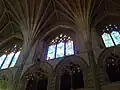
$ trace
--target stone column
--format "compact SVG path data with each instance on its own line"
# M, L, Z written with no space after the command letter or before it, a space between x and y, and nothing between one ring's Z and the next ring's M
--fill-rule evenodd
M98 68L97 78L98 76L100 83L100 85L104 85L108 83L108 78L103 68Z
M96 65L94 53L92 47L92 41L90 40L89 39L86 43L87 50L89 62L90 66L90 71L92 72L91 75L92 73L92 78L93 82L91 83L94 83L95 87L95 90L101 90L99 81L96 75L97 69L96 71L97 66Z
M91 80L92 78L91 84L94 85L95 90L101 90L100 87L99 81L96 75L97 69L96 71L97 66L96 65L94 53L93 49L93 45L91 44L93 44L92 37L92 33L94 30L94 28L90 27L89 23L86 23L85 27L83 29L85 30L81 32L83 32L83 35L85 43L85 47L87 52L86 52L88 57L90 70L89 69L91 76L90 74Z

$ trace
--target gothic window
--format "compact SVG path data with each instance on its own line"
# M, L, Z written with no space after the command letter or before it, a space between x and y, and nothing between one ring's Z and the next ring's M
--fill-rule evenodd
M58 58L66 56L73 55L74 53L74 49L73 42L72 38L66 35L60 34L60 36L58 36L53 40L49 43L48 47L47 56L47 60L51 59Z
M14 65L15 65L18 58L20 54L21 49L22 48L16 45L13 46L15 47L10 48L6 50L5 50L4 54L0 57L0 67L1 69L5 69L10 67L14 67Z
M110 54L112 55L108 57L105 62L107 63L105 63L106 65L106 69L108 76L109 80L112 82L120 81L120 57L116 55L112 54Z
M9 55L8 53L8 56L7 56L5 61L4 64L3 64L1 69L4 69L8 67L14 54L12 51Z
M1 56L0 59L0 66L1 66L6 56L6 54L5 54Z
M59 42L57 45L56 58L63 57L64 55L64 42Z
M105 46L108 47L119 45L120 45L120 26L119 25L115 25L109 24L111 25L106 26L103 31L102 34L102 36Z
M73 43L73 41L70 41L66 42L66 54L67 56L70 55L74 54Z
M80 66L76 64L71 63L71 65L66 67L66 69L61 71L63 71L63 74L61 76L61 84L60 88L61 86L60 90L64 90L62 89L67 90L71 90L71 88L75 89L84 88L84 84L82 71L80 70Z
M55 57L55 49L56 45L54 43L52 46L51 44L48 48L47 60L50 59L54 59Z

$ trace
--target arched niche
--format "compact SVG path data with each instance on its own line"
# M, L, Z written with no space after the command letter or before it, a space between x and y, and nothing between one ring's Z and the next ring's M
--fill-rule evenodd
M74 68L73 70L75 69L75 70L79 70L80 73L78 74L81 75L81 77L80 76L81 80L83 80L83 86L80 86L79 88L83 88L83 87L86 87L86 77L88 77L86 76L87 75L87 71L88 71L88 64L85 62L85 60L82 58L78 56L74 56L70 58L65 58L58 63L58 65L56 66L56 68L55 67L56 83L55 84L57 84L55 85L55 90L60 90L61 87L61 79L62 79L62 76L63 74L66 73L66 79L68 75L68 79L70 78L69 75L71 75L73 79L74 75L72 73L71 69L73 64L73 68ZM74 85L72 85L72 88L74 87ZM73 71L73 73L76 73ZM66 72L68 72L67 74ZM74 68L75 65L75 68ZM80 79L78 78L80 80ZM72 83L74 82L74 81ZM81 73L81 74L80 74ZM69 74L69 75L68 74ZM82 78L81 78L82 77ZM70 84L70 83L69 83ZM75 89L75 88L74 88Z
M48 86L49 88L49 83L51 78L53 75L53 70L50 64L46 62L40 62L42 63L38 63L31 66L25 71L21 78L20 84L18 85L22 85L20 87L20 89L25 90L29 89L27 88L30 87L31 87L31 90L39 90L40 88L46 90L47 90ZM34 86L33 87L31 86L33 83ZM41 84L40 86L40 83L43 83L43 85Z
M41 58L41 60L46 60L48 48L48 43L49 43L58 36L60 36L60 34L63 34L71 37L74 42L74 44L75 50L73 51L76 51L76 47L78 47L76 39L77 35L76 37L76 32L74 31L72 27L67 26L63 25L58 25L60 26L57 26L53 29L49 30L49 32L45 32L47 33L43 35L42 40L41 39L38 45L38 47L36 51L38 52L35 53L39 53L39 56L37 56ZM39 51L40 49L41 47L41 50L42 52ZM42 43L42 47L39 46L41 46Z
M117 66L115 65L119 65L120 59L120 47L114 46L116 47L110 47L103 50L100 54L98 58L98 62L99 70L100 68L103 73L106 81L107 82L113 82L120 81L116 79L118 79L117 76L119 75L119 71L115 71L119 68L119 66L115 67Z
M81 54L79 53L84 54L82 52L86 51L83 49L85 49L84 46L84 42L83 38L82 33L76 33L79 31L74 29L76 28L72 28L72 26L61 25L57 25L59 26L56 26L44 34L42 38L41 39L40 41L39 39L38 47L36 49L36 53L37 57L41 58L42 62L44 60L46 60L48 48L47 50L48 46L48 43L53 39L57 37L55 36L58 36L63 33L64 34L71 37L73 39L74 43L74 48L75 54Z

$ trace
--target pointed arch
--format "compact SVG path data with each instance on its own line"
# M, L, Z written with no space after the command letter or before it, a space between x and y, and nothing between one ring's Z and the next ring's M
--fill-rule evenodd
M39 63L35 64L34 64L27 68L23 73L21 79L24 78L25 78L25 76L29 73L34 73L32 72L36 71L41 68L42 69L47 72L48 72L48 76L49 75L53 73L53 68L51 64L50 64L46 61L42 62Z
M100 54L98 60L98 65L99 67L102 71L104 75L105 79L106 80L108 81L106 82L110 81L108 82L113 82L120 81L119 74L120 76L120 70L119 72L120 64L120 48L118 47L110 47L108 48L103 50Z
M74 89L83 88L86 80L86 77L88 69L88 65L82 57L76 56L70 56L72 57L67 57L60 61L55 68L56 82L56 89L58 89L58 87L62 89L65 88L68 90L68 88L69 90L72 86ZM76 83L75 85L75 81L77 81ZM65 84L66 83L68 84Z
M48 83L49 77L53 76L53 68L52 67L48 62L44 61L45 62L38 63L33 65L26 69L22 76L21 77L20 83L18 84L22 85L19 87L24 90L25 90L25 89L27 86L29 77L32 77L30 76L35 77L39 77L44 80L44 79L47 80Z
M56 66L54 71L57 73L58 72L60 72L58 71L62 69L64 65L68 64L68 66L70 62L72 62L76 64L79 64L80 65L82 70L85 71L83 70L87 70L88 66L87 62L81 57L79 56L72 56L68 58L68 57L65 58L59 62Z
M98 57L98 63L99 67L103 68L104 67L104 63L107 57L111 55L111 53L115 54L119 56L120 54L120 47L112 46L114 47L110 47L102 50Z

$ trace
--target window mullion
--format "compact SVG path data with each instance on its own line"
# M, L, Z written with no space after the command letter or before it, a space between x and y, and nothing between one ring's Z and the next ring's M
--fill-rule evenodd
M64 56L66 56L66 41L64 41Z
M55 57L56 59L57 48L57 44L56 42L55 51Z
M1 69L4 63L5 62L8 55L8 53L4 59L3 63L1 64L0 69Z
M17 50L15 51L10 63L9 64L8 68L9 68L14 58L16 53L17 53Z
M115 46L116 46L116 45L113 38L112 37L111 33L109 33L110 36Z
M73 43L73 52L75 56L75 49L76 51L75 47L75 43L72 39Z

